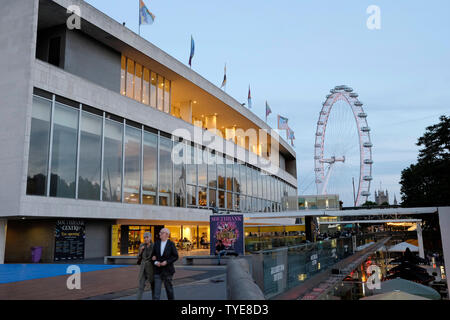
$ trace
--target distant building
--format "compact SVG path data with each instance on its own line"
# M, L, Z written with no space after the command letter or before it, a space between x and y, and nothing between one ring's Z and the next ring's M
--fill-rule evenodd
M378 193L376 190L375 193L375 202L378 204L376 205L381 205L386 202L389 203L389 198L388 191L379 190Z

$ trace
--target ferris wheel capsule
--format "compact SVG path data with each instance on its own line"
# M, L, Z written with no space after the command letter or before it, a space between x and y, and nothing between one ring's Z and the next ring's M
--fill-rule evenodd
M369 148L373 147L373 144L369 142L365 142L363 145L364 147Z
M345 91L350 93L351 91L352 93L353 89L349 87L348 87L344 89Z
M357 98L359 95L357 93L353 92L348 95L352 98Z
M354 105L359 107L364 105L363 104L363 103L359 101L356 101L354 104Z
M363 113L358 113L358 117L362 118L366 118L367 116L367 114L362 112Z
M361 127L361 131L365 132L369 132L370 130L370 128L368 127Z

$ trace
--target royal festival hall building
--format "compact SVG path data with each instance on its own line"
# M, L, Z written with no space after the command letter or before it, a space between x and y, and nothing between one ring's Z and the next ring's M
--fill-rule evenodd
M174 241L186 238L198 246L198 238L205 234L209 240L209 216L214 213L266 213L269 218L278 212L297 209L297 188L296 155L292 147L263 121L225 92L182 63L82 0L5 0L0 11L0 67L2 71L0 82L0 172L0 263L30 262L30 247L42 247L42 262L75 259L101 258L105 256L135 254L144 231L151 231L154 236L163 227L169 227ZM80 9L80 29L69 29L67 23L72 14L67 8L73 5ZM255 224L248 220L245 225L252 230L262 227L263 220ZM282 230L301 230L289 225Z

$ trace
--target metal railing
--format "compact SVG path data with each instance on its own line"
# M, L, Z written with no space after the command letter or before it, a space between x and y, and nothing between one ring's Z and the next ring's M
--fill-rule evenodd
M328 269L341 260L353 254L358 246L372 242L376 242L378 238L382 234L373 234L369 235L357 236L343 238L339 238L311 243L305 244L286 246L268 250L254 251L252 253L253 276L256 282L263 292L267 299L280 294L287 290L300 285L308 279L315 275Z

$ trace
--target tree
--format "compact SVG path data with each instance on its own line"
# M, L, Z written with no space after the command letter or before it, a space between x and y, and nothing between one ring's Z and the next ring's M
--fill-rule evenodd
M417 146L423 146L419 151L417 163L411 165L402 171L401 176L401 190L402 206L406 207L429 206L450 206L450 117L442 115L438 124L427 127L423 136L418 139Z

